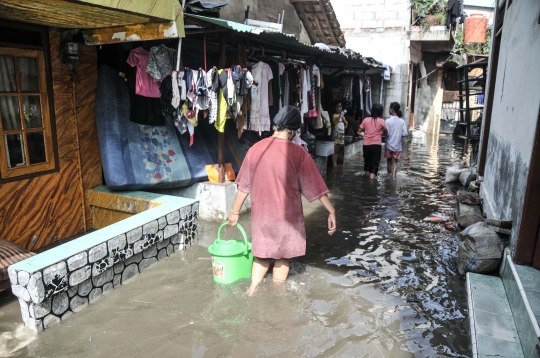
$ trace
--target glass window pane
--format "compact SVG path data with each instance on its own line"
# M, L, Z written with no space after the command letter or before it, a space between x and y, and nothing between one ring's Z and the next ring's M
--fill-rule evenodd
M4 136L5 145L8 164L8 168L12 168L20 166L24 166L26 163L25 159L24 144L22 134L16 134L14 135L8 135Z
M21 91L39 91L38 73L37 69L36 60L35 58L19 58L19 68L21 84Z
M13 57L9 56L1 55L0 58L0 92L13 92L17 90L16 79L15 75L14 62Z
M42 120L40 102L40 96L22 96L23 105L23 109L25 121L26 128L35 128L42 127Z
M0 96L0 116L2 119L2 126L4 131L9 130L22 129L21 124L19 111L18 98L17 96Z
M29 163L33 164L46 162L46 158L44 138L43 132L34 132L30 133L27 133L28 152L29 158Z

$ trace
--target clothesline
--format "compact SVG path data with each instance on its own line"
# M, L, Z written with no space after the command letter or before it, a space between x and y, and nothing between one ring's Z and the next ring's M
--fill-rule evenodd
M127 61L129 65L136 68L136 76L129 81L133 89L131 105L132 121L140 124L155 125L163 125L165 120L172 120L179 133L190 132L190 146L194 139L195 128L198 124L199 112L204 111L204 116L220 132L224 131L226 118L232 118L236 122L240 137L243 130L262 132L271 130L271 118L270 107L278 110L283 106L291 104L296 106L304 116L321 118L319 114L322 110L320 104L321 70L315 65L308 65L304 62L288 58L265 57L252 64L251 71L238 65L222 69L214 67L206 71L201 67L194 69L187 67L181 68L180 45L176 51L162 44L153 47L148 51L141 47L131 50Z

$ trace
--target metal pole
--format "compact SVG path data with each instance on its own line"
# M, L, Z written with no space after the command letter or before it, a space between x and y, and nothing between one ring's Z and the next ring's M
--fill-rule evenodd
M218 183L225 183L224 156L224 150L225 142L224 133L218 131ZM219 55L219 69L225 69L226 63L226 40L225 36L220 38Z
M180 36L179 40L177 52L177 56L176 71L178 72L180 68L181 55L182 39ZM184 10L185 4L185 0L182 0L182 13Z

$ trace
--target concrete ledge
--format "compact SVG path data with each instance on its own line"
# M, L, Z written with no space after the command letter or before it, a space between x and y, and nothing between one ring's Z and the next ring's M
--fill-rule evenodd
M25 325L37 332L65 319L97 299L105 292L118 286L159 260L171 255L175 250L184 249L197 240L197 233L199 204L196 200L141 192L126 192L117 194L151 201L157 206L138 214L17 263L9 267L8 271L13 292L19 299L22 317ZM104 195L112 192L105 187L97 189Z
M363 140L358 140L360 141L353 142L343 147L344 151L344 162L351 158L357 154L363 152Z
M437 41L450 42L452 39L452 35L450 31L444 26L432 26L424 28L418 26L414 26L408 29L408 33L411 41Z
M467 297L468 302L471 346L473 358L492 356L503 357L516 357L521 358L529 355L524 355L516 326L516 322L513 316L504 286L500 278L491 276L471 273L467 273L466 277Z
M504 255L505 264L502 273L502 281L504 285L513 316L516 322L518 336L521 342L523 352L526 357L534 357L536 346L539 342L540 330L534 313L528 298L527 293L518 274L516 267L508 255Z

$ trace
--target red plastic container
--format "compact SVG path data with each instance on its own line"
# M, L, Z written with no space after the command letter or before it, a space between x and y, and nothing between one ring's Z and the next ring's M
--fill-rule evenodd
M487 28L488 18L481 14L471 14L471 16L465 19L464 30L464 43L485 43L486 39L486 32Z

